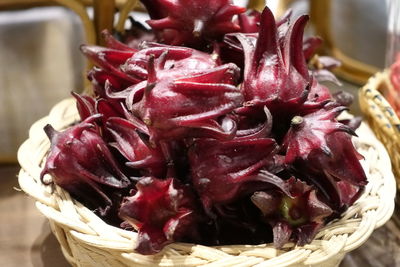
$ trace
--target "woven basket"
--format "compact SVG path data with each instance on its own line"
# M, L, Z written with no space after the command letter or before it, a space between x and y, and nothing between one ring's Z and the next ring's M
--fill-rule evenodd
M133 249L137 234L108 225L93 213L78 202L72 199L67 192L56 186L45 186L41 183L39 178L44 159L49 148L49 142L43 131L44 124L51 123L55 129L61 130L79 119L74 100L68 99L61 102L54 107L48 116L35 123L30 129L29 138L20 148L18 156L22 168L19 175L19 182L22 189L37 200L36 207L49 219L51 227L60 244L66 258L73 266L201 266L205 267L240 266L338 266L345 254L363 244L377 227L381 226L391 217L394 208L395 186L394 178L390 168L390 159L383 146L374 136L367 126L363 124L358 131L359 138L355 142L356 147L365 157L362 163L368 177L369 182L364 193L356 203L344 214L342 218L331 223L320 231L312 243L301 248L289 243L281 250L277 250L270 244L265 244L253 246L247 245L212 247L191 244L177 243L169 245L159 254L152 256L145 256L133 253Z
M380 141L385 145L392 160L393 171L397 179L397 184L400 189L400 121L395 112L390 105L382 95L380 94L392 86L389 77L389 70L385 70L385 71L377 73L369 79L367 83L359 92L359 100L360 106L373 131Z

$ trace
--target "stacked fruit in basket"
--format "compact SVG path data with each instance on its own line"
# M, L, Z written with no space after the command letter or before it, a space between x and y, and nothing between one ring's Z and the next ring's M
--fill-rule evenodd
M366 177L359 161L362 157L355 149L351 140L360 120L338 120L337 116L351 103L351 97L345 93L331 94L321 81L337 81L329 70L338 64L334 59L313 55L321 40L315 37L302 38L308 17L302 16L294 20L290 12L277 21L267 7L262 13L233 5L229 0L174 1L170 0L142 0L151 18L149 31L137 22L118 40L109 33L103 32L107 47L82 45L82 51L96 66L87 75L92 83L94 95L74 95L82 121L59 133L49 125L44 128L51 141L51 148L42 175L43 183L56 183L95 212L108 223L138 232L136 251L145 254L155 254L170 242L191 242L208 245L274 243L278 248L290 240L301 245L310 242L320 228L346 210L358 198L366 183Z

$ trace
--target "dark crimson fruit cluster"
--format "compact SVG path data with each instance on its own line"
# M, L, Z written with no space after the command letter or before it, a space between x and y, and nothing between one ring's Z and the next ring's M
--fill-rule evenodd
M93 86L94 96L73 94L82 121L62 132L57 132L49 125L44 129L51 140L51 148L42 175L51 174L54 182L93 210L106 221L138 232L136 251L143 254L155 254L172 241L188 242L209 245L274 243L278 248L291 240L301 245L310 242L320 228L338 216L357 199L368 181L359 161L362 157L355 149L351 140L358 123L354 120L340 121L336 118L351 102L351 98L343 92L332 96L327 88L318 82L322 80L337 81L329 70L338 64L332 58L312 56L322 40L312 37L302 40L308 17L303 15L293 21L290 12L277 22L268 7L261 13L235 6L228 0L142 0L152 18L148 22L152 29L148 31L136 22L120 41L104 31L107 47L82 45L82 52L97 65L87 74Z

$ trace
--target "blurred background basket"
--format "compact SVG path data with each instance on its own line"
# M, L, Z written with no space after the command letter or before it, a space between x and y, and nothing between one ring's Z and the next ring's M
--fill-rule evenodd
M400 64L395 61L400 59L400 0L387 0L388 19L387 34L386 67L383 71L379 72L372 76L359 92L359 100L360 106L376 135L385 145L391 158L393 167L393 171L397 180L398 187L400 188L400 122L399 118L400 110L396 110L396 106L400 105L398 96L400 95L400 88L396 88L392 83L393 79L399 76L400 74L393 72L395 64Z
M397 179L398 186L400 186L400 120L391 106L384 97L382 93L388 90L388 87L392 87L389 77L390 70L388 68L387 70L377 73L369 79L367 83L363 86L359 92L359 100L360 106L373 131L379 139L386 147L391 158L394 173Z
M300 247L288 243L282 250L275 249L272 244L211 247L191 244L176 243L168 246L159 254L151 256L145 256L132 252L138 234L108 225L87 208L69 196L67 192L57 186L46 186L41 183L40 174L50 144L42 128L49 122L58 130L64 129L79 119L74 99L66 99L54 107L49 115L35 123L31 128L28 139L19 149L18 158L22 168L19 175L19 184L22 189L37 200L36 207L49 219L51 227L61 246L66 259L74 266L205 266L209 267L234 266L322 266L326 267L338 266L346 253L359 247L367 240L374 230L388 221L394 211L394 199L396 190L395 181L390 166L390 159L384 147L375 137L365 123L357 131L359 137L354 140L358 150L365 158L362 163L369 182L364 193L357 202L346 211L340 219L332 222L321 230L310 244Z

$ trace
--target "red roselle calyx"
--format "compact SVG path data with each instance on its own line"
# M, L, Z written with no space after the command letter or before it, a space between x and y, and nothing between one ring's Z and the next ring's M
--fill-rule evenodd
M255 46L243 35L237 33L237 37L243 46L245 58L244 81L242 85L242 90L246 101L250 102L256 105L265 105L273 112L282 106L295 105L301 105L305 100L311 83L302 48L302 41L303 31L308 18L307 16L302 16L289 28L284 39L282 47L279 43L277 27L274 17L269 9L265 9L261 15L260 31Z
M174 79L172 78L158 78L158 71L162 72L165 71L164 65L160 64L160 58L156 61L152 60L149 65L149 70L151 77L147 82L143 97L140 101L132 105L131 110L138 117L148 126L151 135L152 141L156 142L159 138L179 138L183 135L187 136L189 128L198 128L206 132L214 132L224 136L224 129L217 123L216 119L228 113L240 105L242 101L242 97L238 89L234 86L238 71L236 66L232 64L224 65L205 71Z
M140 0L150 12L149 13L151 20L147 21L154 31L158 33L163 41L168 44L177 45L183 45L196 46L204 40L211 40L222 39L224 34L239 31L241 27L232 21L232 17L245 11L247 9L233 5L232 1L228 0L180 0L176 1L172 0Z
M138 231L138 241L136 251L143 254L153 254L160 251L166 244L176 241L182 241L186 240L191 241L196 240L197 236L196 230L201 218L201 213L196 213L195 196L187 186L183 185L177 180L173 178L169 178L165 180L159 180L151 177L147 177L140 180L136 186L138 191L133 196L125 198L121 206L120 212L120 216L132 224Z
M279 189L275 190L255 192L251 198L252 202L261 210L266 221L270 223L273 228L274 234L274 245L279 248L291 239L294 239L300 246L310 242L318 230L323 224L325 219L332 214L331 208L318 199L315 189L291 176L290 179L280 184L275 184Z
M359 161L360 156L351 143L351 139L350 135L355 135L354 131L349 127L337 121L335 117L345 108L343 107L337 107L329 110L322 109L303 117L295 116L292 120L291 127L285 137L283 146L286 150L285 163L290 164L299 161L308 162L309 168L322 169L328 174L340 180L346 181L356 185L366 185L366 179L365 174ZM346 163L346 169L339 165Z
M221 204L230 203L242 196L255 188L254 183L263 181L262 177L257 175L259 170L273 164L273 157L277 151L277 145L273 139L265 138L242 138L229 141L221 142L211 139L197 139L189 150L189 159L192 171L193 186L199 195L206 210L209 211L215 203Z
M48 125L44 128L51 141L51 152L48 157L44 168L41 174L42 181L45 174L50 174L53 178L53 182L73 194L95 206L97 205L101 214L105 215L110 207L114 205L111 198L106 192L111 188L119 189L128 188L132 183L121 170L119 164L114 157L98 131L98 128L94 125L94 121L99 119L100 115L94 115L79 124L68 129L62 132L58 132Z

